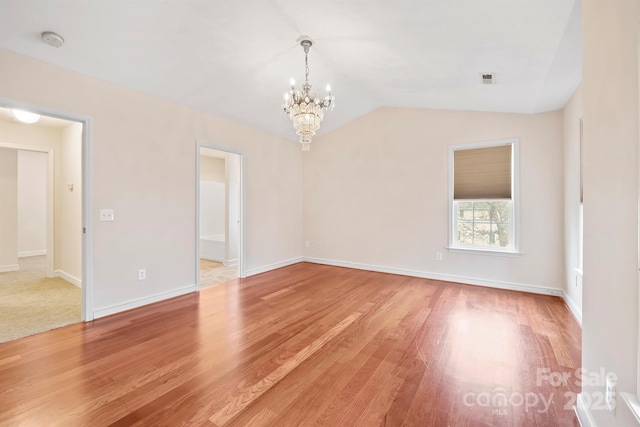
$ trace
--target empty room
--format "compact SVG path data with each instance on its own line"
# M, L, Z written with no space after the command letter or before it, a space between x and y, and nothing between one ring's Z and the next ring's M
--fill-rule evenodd
M261 2L114 0L77 1L3 0L0 4L0 141L3 152L26 146L47 156L47 226L40 224L41 246L27 250L41 257L41 270L75 286L78 320L52 324L46 332L26 320L18 332L11 320L27 312L17 296L2 297L1 334L11 338L0 344L0 426L82 426L581 426L622 427L640 425L639 231L640 155L640 0L317 1L270 0ZM0 159L0 286L27 268L13 242L34 228L16 226L16 162ZM56 169L65 165L63 148L15 136L41 134L46 123L71 122L76 136L73 179ZM62 197L73 197L73 257L59 248ZM30 124L12 117L26 113L37 116ZM69 267L58 267L61 254Z

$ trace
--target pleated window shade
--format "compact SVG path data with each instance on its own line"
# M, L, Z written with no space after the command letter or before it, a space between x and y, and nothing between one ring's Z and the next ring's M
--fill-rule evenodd
M454 151L454 199L511 199L512 167L512 144L473 149L463 149Z

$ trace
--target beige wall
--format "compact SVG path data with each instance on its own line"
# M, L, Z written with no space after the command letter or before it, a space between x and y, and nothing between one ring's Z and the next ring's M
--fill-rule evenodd
M54 269L56 274L76 284L81 284L82 276L82 150L82 125L77 122L63 129L55 156L55 229L55 250ZM69 184L73 185L73 190L68 189Z
M205 181L222 182L224 183L226 179L225 176L225 159L218 158L202 155L201 158L200 170L201 176L201 180Z
M12 149L0 148L0 254L0 272L5 271L13 271L18 269L18 235L17 230L18 226L17 209L18 188L17 179L17 150Z
M564 285L563 244L563 194L562 181L563 133L562 112L529 115L390 108L382 108L314 141L312 152L305 155L304 172L304 237L311 245L304 253L311 257L409 270L446 276L456 281L461 278L562 289ZM447 252L448 238L448 150L451 145L510 137L520 138L521 215L520 240L521 256L516 258ZM445 259L436 262L436 251L442 251Z
M638 42L640 22L640 0L583 0L583 79L584 119L584 269L583 304L583 368L596 373L601 369L618 374L618 391L637 393L638 364L638 165L639 118L638 95ZM620 398L615 416L605 410L592 410L597 425L610 427L638 425ZM604 393L604 386L583 386L584 393Z
M25 146L47 150L56 148L60 140L62 130L57 128L43 127L36 124L32 125L21 124L13 121L0 119L0 144L3 143Z
M0 96L91 118L92 217L93 221L94 308L103 312L119 310L142 299L179 291L195 284L195 177L196 140L243 151L245 155L246 193L246 266L249 273L298 259L302 254L302 161L298 144L198 111L73 72L6 50L0 50L2 69ZM98 222L100 208L112 208L115 212L115 222ZM147 279L143 282L137 281L137 270L146 267Z
M47 154L42 152L18 150L18 255L22 256L39 255L46 253L47 247Z
M239 232L240 210L241 201L240 196L241 179L240 174L240 159L238 155L229 153L227 156L225 167L226 185L225 199L227 210L225 220L225 232L226 236L225 245L225 265L234 265L238 263L239 243Z
M583 107L582 88L580 87L573 96L563 111L564 121L564 217L565 279L565 290L569 304L573 304L579 316L582 309L582 275L579 271L580 230L580 138L579 119L583 113Z

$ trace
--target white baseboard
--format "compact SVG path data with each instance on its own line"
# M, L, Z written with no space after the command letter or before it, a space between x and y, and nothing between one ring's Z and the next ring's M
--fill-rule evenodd
M63 279L76 286L80 288L82 287L82 281L74 276L62 270L55 270L54 274L55 276Z
M573 300L563 291L562 292L562 297L568 307L573 315L580 325L582 325L582 314L581 310Z
M15 265L8 265L0 266L0 273L16 271L18 271L20 268L18 264L13 264Z
M412 270L348 262L309 257L304 257L302 261L314 263L337 266L357 269L416 277L444 281L502 289L557 296L562 296L562 289L549 288L531 285L490 280L481 279Z
M277 263L271 264L266 266L250 269L245 272L247 277L259 274L287 266L301 262L304 260L303 257L298 257L289 260Z
M575 408L576 415L581 427L597 427L595 420L584 400L584 396L581 392L577 397L577 405Z
M238 261L238 259L233 259L227 260L226 258L223 262L223 265L226 267L233 266L237 265Z
M122 312L128 310L140 307L193 292L198 291L197 285L191 285L178 289L149 296L132 300L126 302L95 310L93 314L95 319Z
M44 250L28 251L18 252L18 258L28 257L35 256L47 255L47 251L46 249Z
M201 259L203 259L211 261L219 262L224 263L224 259L211 257L201 255L200 258Z

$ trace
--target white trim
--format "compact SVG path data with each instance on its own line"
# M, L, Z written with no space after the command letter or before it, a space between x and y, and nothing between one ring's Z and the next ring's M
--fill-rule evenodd
M506 251L487 249L473 248L451 247L446 247L447 251L454 253L470 254L481 255L498 256L505 257L518 257L522 255L522 252Z
M178 289L132 300L124 303L118 304L95 310L94 315L95 319L118 313L162 301L172 298L184 295L189 293L198 291L197 285L194 284Z
M92 123L88 117L81 121L83 125L82 158L82 198L83 220L83 251L82 288L83 295L82 316L85 321L90 321L94 319L95 315L94 311L93 260L93 228L92 205L93 172L91 131Z
M268 265L247 270L247 277L259 274L280 268L295 264L306 260L302 257L298 257L292 259L272 264Z
M578 405L574 408L579 422L581 427L597 427L595 420L592 415L589 408L585 403L583 393L579 393L576 400L577 404Z
M217 258L204 256L200 255L199 258L200 259L201 259L218 262L223 263L224 263L224 259Z
M20 268L18 264L13 264L15 265L8 265L0 266L0 273L9 272L18 271Z
M574 301L570 298L568 294L563 290L562 293L562 297L566 304L569 309L573 315L580 325L582 325L582 312L581 310Z
M54 273L55 247L55 170L56 166L55 161L55 150L51 150L47 152L47 198L46 202L47 206L46 230L47 252L47 277L52 277Z
M560 289L543 287L539 286L515 283L458 276L412 270L349 262L309 257L304 257L303 261L319 264L330 265L393 274L459 283L471 285L533 293L546 295L561 296L563 291Z
M55 270L55 277L58 277L63 279L79 288L82 288L81 280L62 270Z
M637 422L640 424L640 403L637 397L631 393L621 392L620 394L634 416Z
M640 397L640 316L637 316L636 323L638 330L636 345L636 397ZM640 103L640 25L637 28L637 56L636 71L638 79L638 93L636 94L638 102ZM637 245L636 249L640 248L640 209L637 211L638 218ZM637 314L640 309L640 295L636 300L635 310ZM640 250L638 250L637 258L638 262L636 268L640 269ZM640 131L640 113L636 118ZM640 208L640 194L638 194L638 207ZM640 280L640 275L637 276L636 285ZM637 175L639 179L637 183L640 187L640 175ZM636 160L638 165L640 163L640 156Z
M37 256L47 255L47 249L42 249L44 250L26 251L18 252L18 258L28 257Z
M238 259L225 259L224 261L223 259L223 264L225 267L234 266L238 264Z
M195 246L195 282L197 289L201 289L200 282L200 262L201 258L200 243L200 187L201 165L201 152L200 145L196 140L196 145L195 154L196 158L195 177Z

